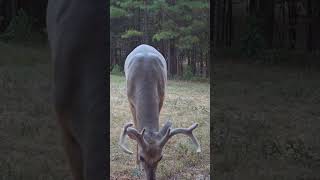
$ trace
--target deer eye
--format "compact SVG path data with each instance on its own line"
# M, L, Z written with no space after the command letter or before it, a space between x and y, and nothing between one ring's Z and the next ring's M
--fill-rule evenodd
M140 157L140 161L145 162L145 160L141 155Z

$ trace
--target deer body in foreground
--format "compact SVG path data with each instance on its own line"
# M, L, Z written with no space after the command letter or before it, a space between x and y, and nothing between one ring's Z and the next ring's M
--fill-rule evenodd
M66 153L68 158L74 180L102 180L106 179L107 169L107 124L108 120L107 109L107 91L106 76L108 60L107 52L107 27L105 23L107 22L106 10L107 6L107 1L103 0L49 0L47 11L47 27L49 43L52 57L53 73L54 73L53 80L54 102L55 110L59 124L62 130L62 135Z
M159 130L159 115L163 104L167 80L167 66L164 57L155 48L144 44L137 47L127 56L124 67L127 86L127 94L129 103L133 118L133 123L128 123L125 125L121 134L119 144L123 151L130 154L133 154L125 145L126 134L132 139L137 141L137 165L141 164L145 171L147 180L152 180L156 179L156 169L159 162L162 158L162 150L167 141L173 136L180 133L184 134L190 137L197 147L197 152L201 152L199 142L191 132L197 127L197 123L188 128L179 128L171 129L172 122L167 121L166 124ZM135 128L132 127L134 124Z

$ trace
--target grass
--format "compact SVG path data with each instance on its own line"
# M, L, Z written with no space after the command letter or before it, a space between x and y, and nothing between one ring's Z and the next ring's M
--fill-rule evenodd
M225 62L215 63L214 84L215 84L211 99L212 111L213 134L212 145L214 176L221 180L228 179L232 180L253 179L267 180L272 179L281 180L320 179L320 120L320 85L319 80L320 74L318 70L307 68L290 68L274 66L266 66L229 63ZM0 43L0 180L71 180L69 171L63 149L60 140L60 130L57 126L52 110L50 98L51 70L47 48L34 48ZM200 140L203 152L198 157L194 151L194 147L185 136L177 136L171 139L164 150L164 159L160 162L157 174L161 179L195 179L209 174L209 85L205 83L174 81L169 81L165 102L160 118L162 126L166 118L170 118L173 122L174 127L188 126L197 121L201 125L195 130L195 134ZM131 117L126 96L123 77L117 76L111 76L111 140L110 145L111 173L112 179L139 179L135 166L135 158L122 152L117 145L119 135L121 128ZM130 141L130 149L134 150L134 143Z
M221 180L233 180L252 179L269 180L277 179L281 180L291 179L295 180L306 179L320 179L320 113L319 109L320 105L320 74L319 70L307 68L290 68L274 66L267 66L220 62L215 64L214 85L214 95L211 102L213 109L212 117L213 127L213 142L212 146L214 157L214 166L215 172L214 176Z
M60 140L60 133L55 120L51 105L50 93L51 91L51 70L49 60L48 50L44 48L33 48L16 45L0 43L0 52L1 56L0 63L0 141L0 180L54 180L59 179L66 180L70 180L70 174L67 166L63 149Z
M201 83L178 81L169 81L167 87L165 101L160 116L161 127L168 118L172 121L174 127L189 127L192 123L197 122L200 126L193 132L200 142L202 150L201 154L196 154L195 148L189 139L182 135L175 136L170 140L163 150L164 156L158 167L157 174L158 179L195 179L203 177L208 177L210 169L210 151L209 146L210 142L209 105L210 89L208 83ZM125 123L131 121L132 117L127 99L125 87L125 78L122 76L111 75L110 93L111 105L111 125L110 139L111 179L142 179L135 167L135 155L127 155L119 148L118 143L120 133ZM129 148L136 153L135 143L129 140Z
M5 44L0 42L0 152L0 180L72 180L61 141L60 132L53 111L51 103L51 68L49 55L47 47L33 47L14 44ZM161 123L163 123L164 117L170 117L173 121L175 126L188 126L197 121L200 125L194 132L201 142L203 153L198 157L193 146L186 138L177 136L171 140L165 150L165 155L158 171L162 178L173 177L189 177L209 174L209 84L199 83L188 83L175 81L169 83L168 96L162 112ZM137 173L134 169L134 157L121 153L117 143L121 126L130 118L128 106L124 90L124 78L112 75L112 99L111 144L111 165L113 177L127 177L134 180ZM178 111L173 111L175 107Z
M28 45L28 47L24 46L20 44L12 44L2 43L0 40L0 66L6 65L21 66L29 66L31 65L48 63L49 57L49 52L47 46L43 44L32 47L31 45Z

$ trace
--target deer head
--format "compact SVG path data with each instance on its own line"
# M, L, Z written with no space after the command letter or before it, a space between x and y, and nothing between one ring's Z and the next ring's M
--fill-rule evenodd
M132 151L128 150L126 145L125 140L126 135L137 142L139 147L137 154L138 158L144 169L148 180L154 180L156 176L155 174L156 170L158 164L162 158L162 150L164 146L168 141L172 137L177 134L183 134L189 136L197 148L197 152L201 152L200 144L192 132L199 124L194 124L188 128L177 128L171 129L172 123L168 120L165 125L161 128L159 132L150 131L144 128L139 132L134 128L132 123L127 123L124 127L120 137L120 141L119 144L123 151L132 155Z

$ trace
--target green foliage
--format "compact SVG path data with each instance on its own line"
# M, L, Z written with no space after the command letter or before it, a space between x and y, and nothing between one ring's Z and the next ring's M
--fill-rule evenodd
M242 48L241 48L244 54L249 57L252 57L260 53L263 48L265 43L261 30L259 29L258 20L257 18L253 17L248 17L248 21L247 19L248 25L247 30L246 32L241 39L242 44Z
M159 32L153 35L152 40L156 41L165 40L172 39L178 36L178 33L171 31L163 31Z
M207 54L209 50L209 2L206 0L175 0L177 1L158 0L148 1L146 5L144 0L111 0L111 15L112 21L115 21L114 26L112 28L111 38L116 40L120 37L123 39L135 40L138 38L132 39L128 39L130 38L146 36L152 40L154 44L158 44L160 41L165 47L170 43L174 43L176 55L185 50L189 51L195 46L200 49L205 54ZM139 22L143 19L145 15L147 15L148 23L146 28L143 22ZM149 32L144 32L145 29Z
M135 0L124 0L120 1L117 1L116 4L122 8L127 9L138 9L138 8L142 9L144 8L144 4L143 1Z
M183 50L186 49L191 49L195 43L196 44L199 43L200 40L199 39L197 36L193 36L189 35L187 36L181 37L178 42L177 46L178 48Z
M161 25L164 31L165 30L176 30L177 29L177 25L175 21L171 19L170 19L166 21L161 23Z
M192 31L199 32L200 32L204 30L204 29L208 29L208 23L207 25L205 21L197 20L193 20L191 25L189 26L194 30Z
M184 20L187 21L191 21L192 20L192 16L190 15L187 15L183 16Z
M122 75L123 74L122 69L123 68L119 68L121 67L117 64L115 65L114 65L112 69L111 74L118 75Z
M115 7L116 6L111 6L110 9L110 18L116 18L127 17L125 16L129 13L127 11L121 8Z
M18 41L23 42L21 41L26 41L30 40L32 31L33 24L34 20L26 14L24 10L22 9L20 10L19 10L17 14L11 21L9 25L3 34L0 35L0 39L4 40L5 41Z
M165 0L156 0L158 1L154 1L151 5L150 4L147 8L148 11L151 12L155 13L156 14L163 10L168 9L168 5L169 6L166 2Z
M148 10L148 17L153 17L161 15L163 17L162 20L155 22L157 23L152 25L157 28L152 32L148 32L152 37L152 41L159 41L163 40L176 39L178 49L179 48L186 49L188 43L195 44L199 43L202 40L208 40L208 35L209 23L204 17L208 16L207 10L209 9L209 5L208 1L200 0L179 0L172 4L170 4L164 0L157 0L151 1L145 6L144 1L140 0L121 0L117 1L111 0L111 18L127 17L130 22L130 17L136 19L138 15L136 10ZM138 30L131 30L126 31L125 33L121 35L121 38L129 38L135 36L142 36L142 32ZM127 28L131 28L136 29L136 27L131 27L127 25ZM202 10L199 12L195 13L194 10ZM127 15L132 13L132 16Z
M209 8L209 4L202 1L186 0L178 0L177 4L181 7L182 6L186 7L190 9L202 9Z
M190 66L186 66L186 67L183 72L182 79L185 80L192 80L193 76L192 67Z
M143 35L143 32L141 32L136 30L130 29L132 30L127 30L123 35L122 33L121 38L127 39L133 37L138 37Z

